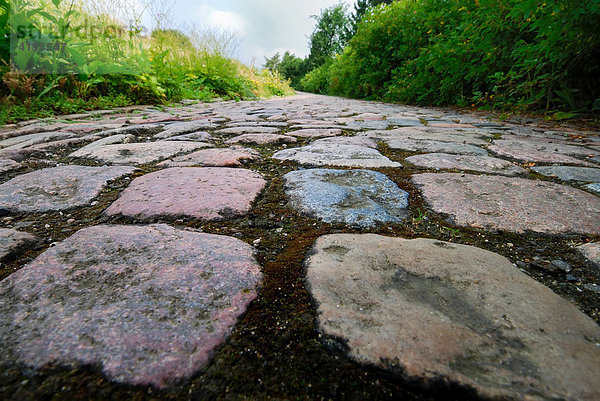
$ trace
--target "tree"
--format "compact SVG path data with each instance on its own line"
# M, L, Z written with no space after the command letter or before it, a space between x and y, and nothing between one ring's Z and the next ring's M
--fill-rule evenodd
M270 58L265 57L265 63L262 67L271 71L280 73L283 78L290 80L290 83L293 88L299 88L300 81L308 71L308 64L307 60L296 56L288 51L286 51L282 57L279 52Z
M300 81L309 70L309 66L307 60L296 56L288 51L286 51L283 56L280 63L279 62L278 70L284 78L289 79L292 87L295 88L299 88L300 84Z
M395 0L358 0L354 6L354 12L351 16L351 36L355 35L359 24L363 17L370 8L375 7L381 4L390 4Z
M281 61L281 57L279 52L278 51L275 55L270 58L265 57L265 62L263 66L263 68L271 70L273 72L279 72L279 68Z
M351 21L346 5L341 3L322 10L319 16L314 15L310 16L318 22L309 40L310 53L308 57L309 66L313 69L322 65L329 60L336 54L341 54L351 36Z

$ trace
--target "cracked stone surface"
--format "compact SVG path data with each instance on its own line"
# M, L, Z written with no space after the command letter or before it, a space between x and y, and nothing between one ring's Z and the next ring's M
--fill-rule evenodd
M85 149L81 149L68 155L73 158L85 158L94 160L104 163L116 165L142 165L160 161L181 153L189 153L200 148L213 146L199 142L160 141L154 142L107 145Z
M594 168L571 166L537 166L532 168L532 170L549 177L556 177L564 181L577 182L596 182L600 183L600 168Z
M27 135L19 136L14 137L0 141L0 149L20 149L28 147L34 145L42 143L49 142L61 139L71 138L75 136L75 134L68 132L42 132Z
M386 143L391 149L418 152L439 152L449 154L480 155L487 156L488 152L484 149L474 145L451 142L445 142L433 140L420 140L405 139L401 140L387 140Z
M517 175L525 173L527 171L511 162L504 160L487 156L461 155L457 155L441 153L431 153L429 154L419 155L406 158L405 161L417 166L425 168L467 170L496 174L507 175Z
M292 125L290 128L293 130L303 130L307 129L311 130L316 129L320 130L329 129L336 129L352 131L360 131L363 129L362 127L345 125L331 123L325 124L314 124L304 124Z
M360 121L356 120L354 121L350 121L346 123L348 128L346 129L369 130L385 130L389 128L392 123L387 121L373 120L366 120Z
M562 163L574 164L594 167L596 165L590 162L599 159L600 153L586 148L572 145L565 145L549 143L534 143L526 141L498 140L488 147L488 149L498 155L512 158L520 161L527 162ZM587 157L591 155L595 157L595 159ZM580 158L573 157L575 155L579 156Z
M249 211L253 202L267 184L260 174L247 169L207 167L203 168L187 167L165 169L136 178L122 193L118 200L113 203L106 211L107 215L123 215L141 219L149 219L163 216L178 217L193 217L204 220L219 220L224 218L242 215Z
M207 129L213 129L217 126L213 123L200 120L201 121L179 122L173 123L166 126L164 130L159 133L153 136L158 139L162 139L169 138L186 134L194 133L200 131L204 131Z
M475 129L465 130L439 128L419 127L402 127L397 129L378 131L368 131L366 134L373 138L382 140L386 142L398 140L427 141L432 141L451 142L463 144L478 145L487 145L489 140L494 137L487 132Z
M136 137L131 134L117 134L99 139L79 149L75 154L84 154L90 150L101 146L117 144L132 143L136 143Z
M244 134L230 139L225 142L227 144L251 144L264 145L271 144L290 143L294 143L298 141L295 137L287 135L271 134Z
M376 150L378 146L376 141L366 136L358 135L357 136L347 137L328 137L315 140L312 144L332 144L353 145L372 148Z
M0 262L3 262L12 257L23 250L33 247L39 244L40 240L36 237L30 234L12 229L6 229L0 228Z
M326 345L343 351L358 362L376 366L391 373L426 383L440 380L473 389L481 397L492 399L536 399L595 400L600 396L600 382L597 378L597 368L600 364L600 349L596 344L600 338L600 327L569 302L521 272L504 257L478 248L428 239L409 240L372 235L333 234L319 238L306 262L306 281L317 308L319 330L324 334Z
M188 167L192 166L211 167L239 167L248 162L259 159L259 153L253 149L247 148L237 148L223 148L200 150L187 155L181 156L159 163L158 167Z
M25 154L37 154L50 152L63 151L69 150L71 146L80 144L85 142L98 140L101 137L96 134L79 137L70 138L47 142L34 144L20 150Z
M103 167L73 166L61 166L43 169L18 176L5 183L0 185L0 211L7 211L12 213L27 212L37 212L60 211L88 205L101 191L108 181L113 180L131 173L136 169L127 166Z
M274 134L279 133L280 129L276 127L251 126L250 126L242 126L238 127L231 127L223 129L216 131L216 133L221 134L234 134L238 135L249 134Z
M119 134L139 136L152 136L162 131L164 127L164 124L158 123L153 123L147 122L142 124L133 124L121 127L116 128L102 132L102 135L107 136Z
M586 157L593 156L600 156L600 153L582 146L574 145L569 145L561 143L542 141L505 139L501 140L495 140L493 145L504 148L515 148L540 152L563 154Z
M253 256L253 248L234 238L178 229L165 225L135 226L104 226L85 228L42 254L32 262L0 283L0 317L3 323L0 327L0 363L16 362L38 370L50 364L68 366L98 366L111 379L124 384L166 387L191 376L209 361L215 349L225 341L237 319L256 296L256 291L262 280L260 270Z
M588 184L584 186L587 189L595 193L600 194L600 183L591 183L593 184Z
M403 167L400 163L391 161L376 150L371 148L354 145L338 144L313 144L298 148L287 149L276 152L272 157L276 159L294 161L304 165L315 166L337 166L360 167L370 168L385 167Z
M226 125L229 127L247 127L251 126L274 127L285 127L289 124L286 122L276 122L268 121L270 122L259 121L251 122L245 121L243 122L230 122Z
M449 220L458 225L520 233L528 231L550 234L572 233L600 235L600 198L578 189L554 183L519 178L453 173L432 174L428 173L413 175L411 182L420 189L426 202L435 212L448 215Z
M406 216L406 209L408 205L408 194L400 188L383 174L367 170L350 170L311 169L291 172L284 176L286 191L291 206L305 214L316 217L328 223L341 223L354 226L371 227L381 223L400 223Z
M169 141L189 141L204 142L209 143L213 141L212 137L209 132L203 131L195 132L181 135L173 136L169 137L164 140Z
M343 134L341 129L301 129L287 132L287 135L303 138L312 138L331 137Z
M600 267L600 242L595 242L591 243L585 244L578 247L577 248L583 255L586 259Z
M21 163L18 162L11 159L0 159L0 173L4 172L11 171L20 167Z

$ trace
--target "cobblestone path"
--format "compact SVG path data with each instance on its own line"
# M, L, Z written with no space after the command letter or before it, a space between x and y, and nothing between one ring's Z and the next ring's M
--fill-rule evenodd
M301 94L291 97L247 102L188 103L163 109L139 107L94 112L26 122L0 128L0 399L409 399L599 400L600 396L600 134L531 120L497 120L483 115Z

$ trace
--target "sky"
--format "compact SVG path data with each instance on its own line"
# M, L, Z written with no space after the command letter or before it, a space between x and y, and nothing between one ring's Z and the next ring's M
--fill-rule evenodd
M278 52L282 54L287 50L302 58L308 54L308 38L314 27L316 21L309 16L319 14L321 9L337 4L340 0L209 0L205 1L191 0L176 0L173 10L174 23L194 22L203 25L236 30L239 34L242 40L237 52L236 57L246 64L259 67L263 65L265 56L269 57ZM353 0L341 1L347 3L352 9Z

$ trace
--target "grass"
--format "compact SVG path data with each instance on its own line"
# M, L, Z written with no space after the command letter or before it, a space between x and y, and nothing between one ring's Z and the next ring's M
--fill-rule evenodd
M416 212L418 214L412 218L412 221L413 225L418 225L422 223L426 220L427 220L427 211L422 211L419 207Z
M171 28L156 29L145 35L135 26L129 27L105 13L91 13L81 4L60 0L27 2L23 0L0 3L0 25L4 30L0 63L0 125L28 119L100 108L107 108L138 104L165 104L183 99L206 101L216 98L239 100L293 94L288 82L275 73L248 67L226 54L233 40L231 36L216 33L202 34L192 31L187 33Z

